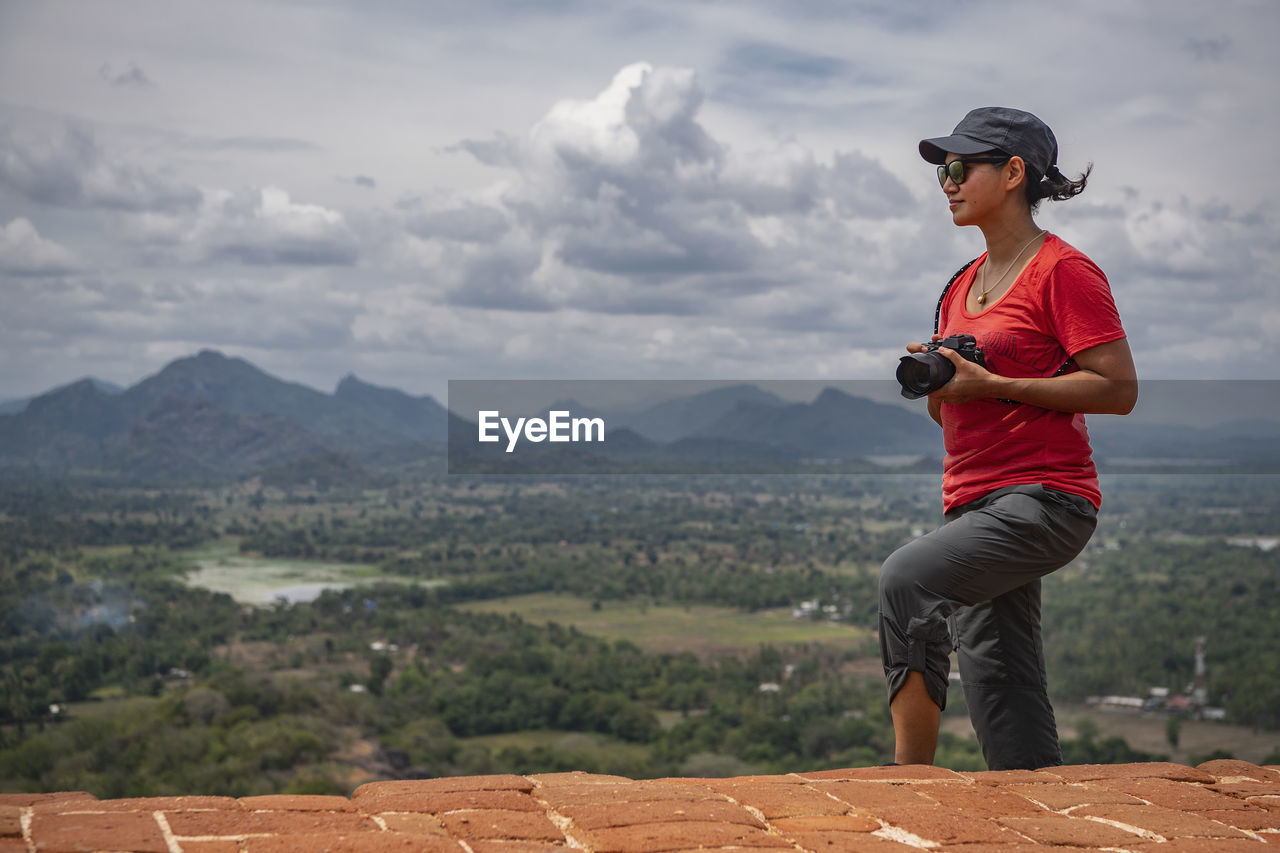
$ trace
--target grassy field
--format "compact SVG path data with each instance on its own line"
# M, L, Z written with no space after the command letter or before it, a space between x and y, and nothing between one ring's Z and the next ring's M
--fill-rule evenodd
M539 593L464 604L460 609L496 613L515 613L532 623L554 622L573 626L586 633L612 640L625 639L648 651L661 652L692 651L700 656L753 649L762 644L820 643L845 647L865 647L871 637L868 631L850 626L792 618L789 608L751 613L727 607L671 605L654 606L628 602L603 602L597 608L589 599L546 593Z
M1166 738L1167 717L1156 714L1133 714L1108 711L1080 704L1054 703L1060 737L1065 738L1077 737L1077 727L1082 720L1089 720L1097 726L1099 740L1121 736L1132 748L1151 753L1167 755L1173 762L1187 764L1192 756L1205 755L1216 749L1225 750L1237 758L1257 763L1280 748L1280 732L1260 730L1218 722L1186 720L1182 723L1178 748L1171 747ZM943 723L944 729L956 735L977 739L967 717L946 717Z

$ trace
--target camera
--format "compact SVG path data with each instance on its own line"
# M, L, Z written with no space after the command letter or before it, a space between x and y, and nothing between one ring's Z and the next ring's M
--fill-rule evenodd
M901 395L908 399L920 399L942 386L952 378L956 367L942 354L936 351L942 346L955 351L964 359L985 368L985 358L973 335L957 334L938 341L925 344L926 352L912 353L902 357L896 372L896 377L901 386Z

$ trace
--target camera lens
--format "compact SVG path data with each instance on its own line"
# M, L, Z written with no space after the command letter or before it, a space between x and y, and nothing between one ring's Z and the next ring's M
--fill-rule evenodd
M946 357L935 351L921 353L915 353L901 357L896 373L897 380L902 387L901 395L908 399L919 399L940 387L954 376L955 367Z

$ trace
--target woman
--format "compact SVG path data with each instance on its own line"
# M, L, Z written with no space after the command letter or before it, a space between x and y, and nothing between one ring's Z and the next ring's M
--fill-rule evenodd
M956 648L966 702L988 766L993 770L1043 767L1062 763L1056 727L1048 696L1040 628L1040 578L1073 560L1092 535L1101 498L1083 416L1087 413L1128 414L1137 400L1135 367L1105 275L1085 255L1037 226L1032 216L1043 198L1065 200L1084 190L1089 171L1071 181L1057 169L1057 143L1051 130L1033 114L1007 107L972 110L949 136L920 141L921 156L935 165L955 224L980 228L988 250L954 279L940 302L935 341L954 334L972 334L984 354L985 369L946 348L937 350L955 365L954 377L928 396L928 413L943 427L946 452L943 481L945 525L895 551L883 565L880 584L880 638L895 735L895 763L932 763L946 692L951 648ZM908 352L924 352L924 345L912 343Z

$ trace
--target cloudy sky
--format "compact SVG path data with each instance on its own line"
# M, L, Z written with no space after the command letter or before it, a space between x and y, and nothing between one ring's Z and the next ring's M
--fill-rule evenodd
M1280 243L1277 165L1280 5L1270 0L1033 2L852 0L617 2L598 0L87 2L0 0L0 399L24 396L90 374L125 386L202 347L244 357L277 375L328 390L344 375L442 397L448 378L877 378L891 376L903 343L929 334L935 297L951 271L983 249L978 231L953 227L932 168L917 157L918 138L946 134L972 106L1002 104L1033 110L1056 130L1065 173L1096 167L1085 195L1042 208L1038 222L1092 255L1108 273L1143 376L1165 378L1280 377Z

